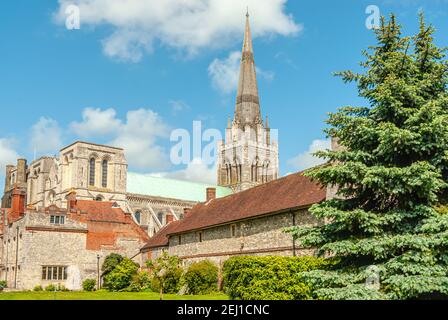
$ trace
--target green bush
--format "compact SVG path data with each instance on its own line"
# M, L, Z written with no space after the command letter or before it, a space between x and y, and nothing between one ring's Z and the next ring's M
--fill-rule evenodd
M5 281L0 281L0 291L3 291L6 287L7 289L7 282Z
M33 290L33 291L38 292L43 291L43 289L41 285L38 285L34 287Z
M96 287L96 280L94 279L87 279L83 281L82 286L84 291L92 292L95 291Z
M111 291L119 291L124 289L130 286L133 276L136 275L139 268L138 264L127 258L125 258L110 272L104 277L104 287Z
M164 287L163 292L169 294L176 294L180 291L181 285L181 281L183 274L183 270L181 267L177 267L177 268L170 270L166 272L163 278L164 283ZM160 290L160 280L156 277L152 277L151 284L151 286L154 292L159 292Z
M151 281L151 277L149 273L145 271L141 271L134 275L132 278L130 286L127 289L127 291L132 292L138 292L152 290Z
M184 276L184 281L188 288L188 293L195 295L203 295L211 293L217 291L218 287L218 267L214 264L207 260L205 260L200 262L194 263L188 268L188 270Z
M305 282L301 275L302 272L325 268L330 265L330 261L321 258L309 257L278 257L270 256L268 257L235 257L230 259L225 262L223 271L224 289L231 299L254 300L304 300L312 298L312 289L310 285Z
M55 285L53 284L51 284L45 287L45 291L50 292L58 291L57 290L57 289Z
M124 257L116 253L110 253L105 259L103 263L101 268L103 276L104 276L113 271L124 259Z

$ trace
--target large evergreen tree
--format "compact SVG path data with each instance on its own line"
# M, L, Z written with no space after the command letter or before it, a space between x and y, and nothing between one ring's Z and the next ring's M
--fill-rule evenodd
M356 82L360 95L369 102L370 107L345 107L329 116L327 135L338 139L343 150L318 152L319 156L329 160L328 164L311 170L305 173L325 186L339 186L338 197L312 207L312 214L328 223L315 227L294 228L290 230L305 248L317 248L318 254L335 257L336 263L334 270L308 272L304 276L317 288L316 293L319 298L332 299L400 299L423 298L448 295L448 214L437 208L445 203L448 186L448 64L445 58L445 50L437 47L433 41L434 27L426 25L422 14L420 21L420 30L415 37L404 37L393 15L387 21L383 17L381 26L376 32L378 44L363 53L367 60L360 65L366 70L360 74L349 71L339 73L345 82ZM371 265L378 267L380 278L380 290L375 290L365 285Z

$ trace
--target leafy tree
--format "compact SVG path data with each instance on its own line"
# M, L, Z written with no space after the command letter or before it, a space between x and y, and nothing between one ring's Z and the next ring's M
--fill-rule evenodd
M165 250L160 257L155 260L147 260L147 266L151 271L154 280L153 287L159 288L160 296L160 300L163 300L163 296L165 292L171 291L176 290L177 291L179 289L180 281L183 272L180 266L180 259L176 256L170 256Z
M404 37L393 14L388 21L383 17L381 26L376 32L378 44L363 53L367 60L360 65L367 71L361 74L347 71L338 74L346 83L355 82L358 87L359 95L369 101L370 107L345 107L329 116L327 134L338 139L342 150L318 152L319 156L329 160L328 164L311 170L305 174L326 186L339 186L337 198L312 206L311 213L327 223L321 226L291 229L293 234L306 248L317 248L318 254L337 257L340 261L332 271L312 271L305 274L308 281L319 288L316 292L317 297L325 299L408 299L448 295L448 216L434 206L446 203L448 191L448 64L445 58L445 49L438 48L434 43L433 36L435 29L431 26L427 26L422 14L420 18L420 31L413 37ZM378 269L380 280L380 289L365 285L372 265Z
M115 253L110 253L105 259L101 268L103 276L104 276L114 270L116 266L122 262L124 258L124 257L119 254Z
M137 273L139 269L139 265L128 258L124 258L115 268L104 277L104 285L108 290L113 291L119 291L129 287L133 278Z

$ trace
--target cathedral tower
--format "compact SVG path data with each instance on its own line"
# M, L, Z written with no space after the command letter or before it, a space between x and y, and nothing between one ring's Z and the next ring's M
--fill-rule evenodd
M243 45L237 94L235 112L233 121L229 120L226 132L225 141L220 141L218 147L218 185L231 187L236 192L242 191L263 183L271 181L278 178L279 170L277 141L271 141L271 131L269 127L267 116L264 124L261 114L255 65L249 18L249 14L247 12L244 41Z

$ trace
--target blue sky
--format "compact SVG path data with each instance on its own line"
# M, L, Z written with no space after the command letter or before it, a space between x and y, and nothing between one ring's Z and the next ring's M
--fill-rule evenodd
M281 174L297 171L315 162L308 152L325 146L323 131L327 114L344 105L364 105L353 85L345 85L331 74L336 71L358 68L362 50L375 43L372 31L365 27L367 5L375 4L383 14L396 13L406 35L417 31L417 12L423 8L429 21L439 29L436 38L439 45L448 47L448 2L444 0L379 0L375 1L351 0L338 1L234 0L189 1L172 0L168 1L142 0L129 1L130 8L113 7L115 1L89 0L17 0L2 3L0 13L0 105L3 120L0 129L0 165L2 172L6 163L19 156L32 160L35 155L56 154L59 148L76 140L118 144L129 149L128 158L131 170L193 180L211 180L214 176L213 168L199 165L174 166L169 163L169 152L173 144L169 139L170 130L181 127L191 131L193 120L201 120L204 128L216 128L223 131L227 123L227 117L233 115L235 97L234 82L238 56L242 43L245 7L249 5L254 36L255 59L258 68L262 113L269 115L271 127L279 129ZM64 6L72 3L80 5L81 30L66 30Z

